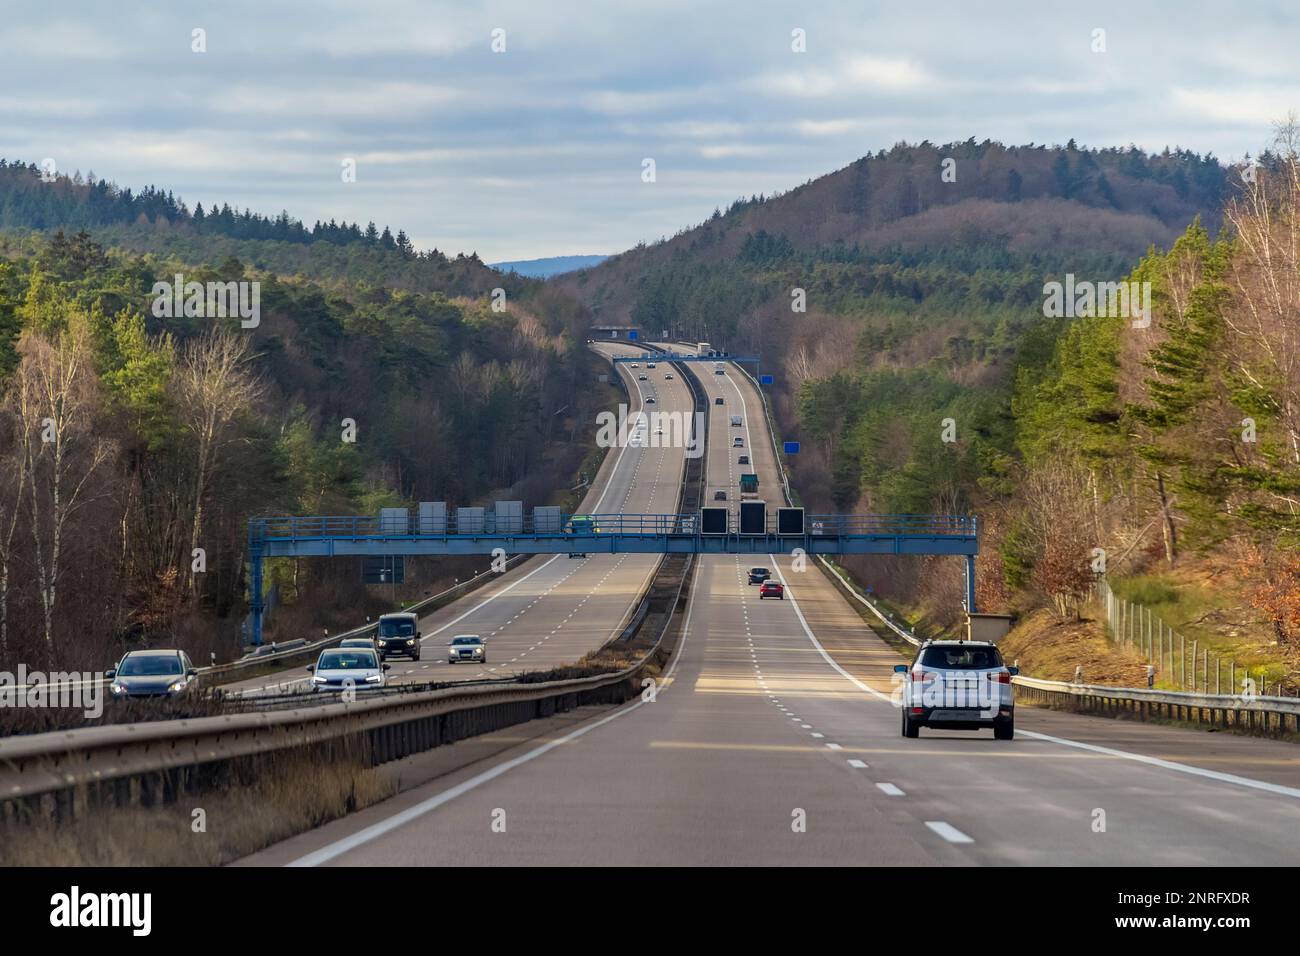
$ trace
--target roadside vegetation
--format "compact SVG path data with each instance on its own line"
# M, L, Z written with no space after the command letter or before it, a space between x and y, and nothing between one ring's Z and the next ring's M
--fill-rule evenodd
M1296 125L1279 124L1274 142L1244 171L1189 151L1006 146L994 143L900 144L782 195L742 199L697 227L557 281L600 312L762 354L765 370L775 371L774 405L783 436L803 442L790 474L806 506L826 511L976 513L984 529L977 592L982 611L1012 611L1044 646L1043 668L1073 676L1075 664L1131 682L1132 655L1109 644L1088 594L1102 569L1117 592L1152 598L1168 621L1245 664L1264 665L1294 693L1300 632L1300 560L1294 558L1300 508L1300 356L1295 333L1300 307ZM926 633L952 633L962 618L959 562L930 558L845 558L841 563ZM1131 315L1045 318L1044 284L1067 276L1096 283L1125 280L1152 284L1151 326L1134 329ZM955 160L955 180L942 177L945 160ZM799 290L806 296L806 312L791 307Z
M443 499L454 507L513 497L530 506L564 499L591 458L591 424L606 396L595 388L580 307L531 280L501 277L471 258L414 253L400 236L329 225L305 231L289 220L219 214L198 219L169 195L65 178L44 184L33 166L2 165L0 174L0 287L0 668L101 669L128 648L162 643L184 647L198 663L239 656L247 604L245 568L248 517L264 514L375 514L380 507ZM395 590L363 586L358 562L268 561L269 638L318 637L482 571L484 561L409 562L406 585ZM252 328L233 318L155 316L155 282L173 283L178 272L185 282L259 283L260 316ZM67 224L120 232L148 234L136 251L58 228ZM505 288L504 309L493 308L492 288Z

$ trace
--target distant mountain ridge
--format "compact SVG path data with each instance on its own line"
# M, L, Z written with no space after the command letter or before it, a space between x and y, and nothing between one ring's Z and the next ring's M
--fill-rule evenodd
M596 266L608 259L609 255L570 255L534 259L509 261L490 263L490 267L502 272L513 272L519 275L532 278L546 278Z

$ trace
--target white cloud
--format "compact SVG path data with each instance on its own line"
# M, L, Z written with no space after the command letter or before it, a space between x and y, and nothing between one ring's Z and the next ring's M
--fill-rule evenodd
M424 111L454 103L464 104L472 98L470 93L453 87L402 82L384 82L355 85L345 82L320 88L303 90L269 90L265 87L242 86L210 97L209 106L214 112L298 117L311 116L336 117L363 116L409 116L413 112Z
M1300 102L1300 88L1266 89L1207 90L1174 86L1171 92L1172 105L1179 111L1190 117L1261 130L1261 137L1274 121L1282 118Z
M700 148L700 154L707 159L722 159L734 157L752 157L766 155L772 151L772 147L750 144L714 144Z
M891 90L918 90L934 85L935 79L929 72L917 63L907 58L861 56L850 59L842 69L847 83L858 86L875 87Z

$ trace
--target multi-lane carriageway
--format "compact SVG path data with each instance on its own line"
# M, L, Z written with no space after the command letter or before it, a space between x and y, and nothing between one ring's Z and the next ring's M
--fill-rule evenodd
M250 864L346 865L567 864L962 864L1280 865L1300 860L1300 764L1294 744L1019 707L1014 741L994 741L990 733L924 731L916 741L900 738L898 712L890 702L892 666L901 659L862 626L860 617L814 566L797 572L788 557L765 561L787 585L787 600L762 600L746 582L746 558L702 555L679 644L654 700L581 712L539 728L529 740L528 725L501 732L493 755L247 859ZM488 632L506 622L489 646L498 661L523 649L564 657L607 635L651 564L608 555L580 568L538 561L499 586L435 614L437 626ZM709 393L711 437L707 463L709 488L734 488L739 450L729 446L738 432L766 490L780 485L757 390L732 367L725 376L699 375ZM670 494L680 451L630 448L604 478L610 495ZM663 401L688 402L659 375L651 381ZM728 424L739 408L745 428Z
M464 680L504 677L573 662L599 647L623 629L660 561L656 554L593 555L583 560L562 554L530 558L487 585L421 619L422 648L420 662L391 659L390 679L397 681ZM686 451L682 448L656 447L628 446L610 451L577 513L630 514L677 511ZM645 398L656 398L648 410L693 412L695 405L689 389L675 370L663 365L649 372L621 363L614 367L623 376L632 402L628 415L644 408ZM446 643L456 634L478 634L487 641L487 665L447 664ZM301 668L232 685L232 690L306 688L309 675ZM604 355L640 354L642 350L614 343L601 343L595 348ZM672 380L663 379L667 372L675 372Z

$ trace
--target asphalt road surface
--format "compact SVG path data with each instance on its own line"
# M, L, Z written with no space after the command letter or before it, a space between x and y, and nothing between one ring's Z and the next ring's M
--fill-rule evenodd
M420 633L424 636L419 661L390 658L389 682L466 680L505 677L571 663L604 644L624 626L660 560L658 555L593 555L587 559L566 556L536 556L503 573L500 579L420 619ZM652 435L648 445L611 449L578 513L676 513L686 452L682 447L655 447ZM693 412L691 393L675 369L658 362L654 370L632 369L626 362L617 366L635 402L630 410ZM309 687L306 669L298 668L226 686L232 691L301 690ZM449 664L446 643L457 634L477 634L486 641L487 664ZM644 349L602 342L595 347L602 355L641 354ZM655 396L655 405L643 406L644 398Z
M655 699L592 712L588 720L519 745L373 807L270 848L245 863L310 865L703 865L734 864L905 865L1028 864L1066 865L1293 865L1300 856L1300 761L1287 743L1018 707L1016 739L996 742L990 732L922 731L919 740L900 737L898 712L891 702L892 666L903 659L879 640L811 561L800 571L792 559L711 556L702 560L679 647ZM712 397L721 394L727 403L712 421L709 482L730 481L737 463L715 438L743 431L763 489L776 489L777 475L756 392L734 373L713 377L709 365L697 365ZM787 585L786 600L760 599L744 573L754 563L766 564ZM733 402L740 403L747 427L733 430L727 423Z

